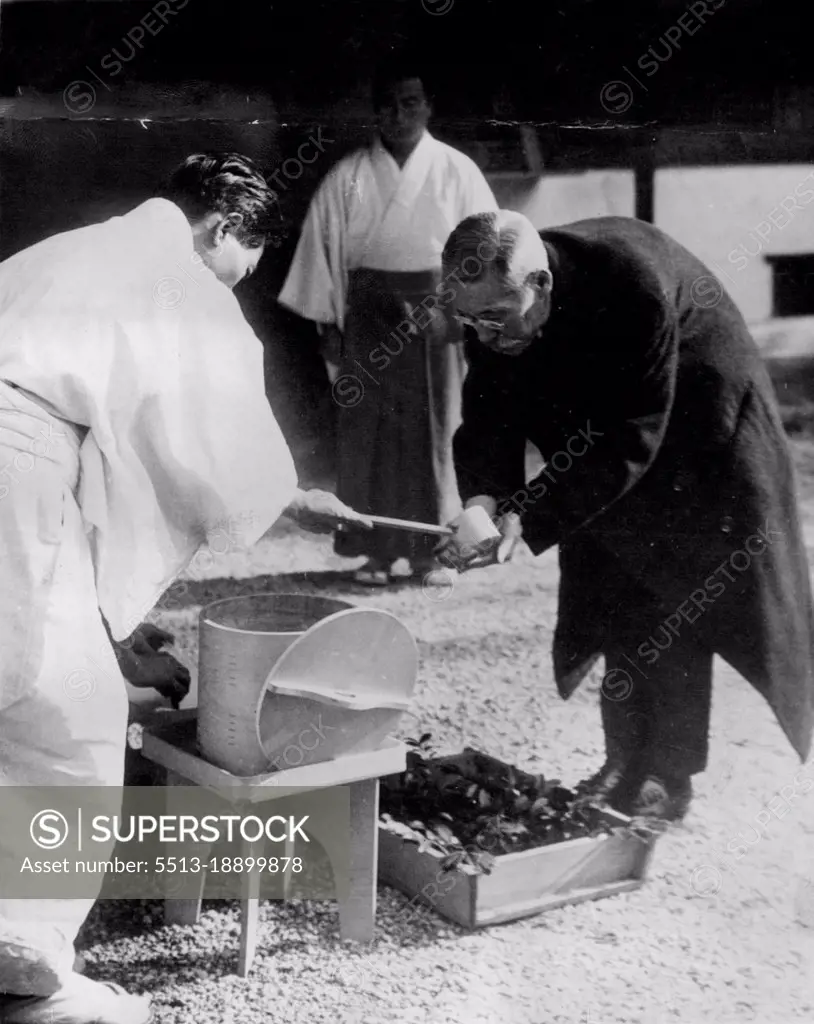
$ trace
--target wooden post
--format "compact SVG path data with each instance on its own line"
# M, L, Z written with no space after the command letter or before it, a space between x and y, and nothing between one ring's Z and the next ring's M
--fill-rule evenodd
M243 978L248 977L256 953L259 915L260 872L255 870L250 872L243 872L241 879L241 928L238 967L239 976ZM246 843L242 846L240 856L252 856L252 844Z
M651 145L639 153L634 167L635 195L635 217L649 223L654 223L655 219L655 155Z
M206 876L206 870L201 870L200 874L190 874L183 878L183 889L191 893L190 897L181 899L166 898L164 902L164 919L166 924L193 925L199 922ZM168 799L168 811L172 809L169 805L176 803L180 810L184 805L184 796L172 787L188 787L189 783L184 777L172 770L168 770L166 780ZM196 856L200 858L202 864L206 862L210 850L209 846L201 846L187 852L186 856L189 861Z
M379 779L369 779L353 783L350 787L350 825L351 845L349 863L349 878L348 899L339 906L340 934L343 940L366 942L373 940L374 933L377 887Z

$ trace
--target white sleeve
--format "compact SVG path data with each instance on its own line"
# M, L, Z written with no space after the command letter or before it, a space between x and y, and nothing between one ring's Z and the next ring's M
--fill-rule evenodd
M278 297L279 302L304 318L323 323L343 324L346 287L345 280L346 274L344 254L346 232L341 187L332 173L320 186L309 207L286 281Z

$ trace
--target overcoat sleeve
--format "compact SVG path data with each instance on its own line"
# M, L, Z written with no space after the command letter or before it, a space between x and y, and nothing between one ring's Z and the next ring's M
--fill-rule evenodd
M547 442L544 458L567 452L568 466L547 466L528 486L522 514L524 538L536 555L566 538L569 534L592 521L632 489L653 464L664 437L674 399L678 358L678 330L674 311L653 294L639 300L621 327L608 325L608 349L615 372L608 374L608 389L595 410L578 402L565 413L561 404L551 423L544 425L540 432Z
M525 462L526 434L522 424L518 419L511 389L503 376L491 372L495 358L477 349L478 343L468 339L466 350L468 366L462 392L462 423L454 436L453 452L460 496L463 503L477 495L488 495L501 502L522 491L525 484Z

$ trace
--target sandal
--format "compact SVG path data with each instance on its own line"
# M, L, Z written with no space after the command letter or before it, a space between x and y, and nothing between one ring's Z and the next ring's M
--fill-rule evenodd
M389 572L390 581L396 583L402 583L411 579L414 575L412 567L409 561L405 558L398 558L391 566Z
M370 560L352 574L353 581L366 586L388 586L390 582L389 573L384 569L380 568L380 563L373 560Z
M129 995L121 986L111 982L94 982L77 973L60 989L50 997L0 996L0 1015L5 1024L149 1024L152 1018L149 997Z

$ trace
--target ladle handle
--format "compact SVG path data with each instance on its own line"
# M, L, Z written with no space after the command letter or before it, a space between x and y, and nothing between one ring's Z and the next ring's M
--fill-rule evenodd
M365 515L374 525L440 536L451 536L456 532L449 527L432 524L375 515Z

